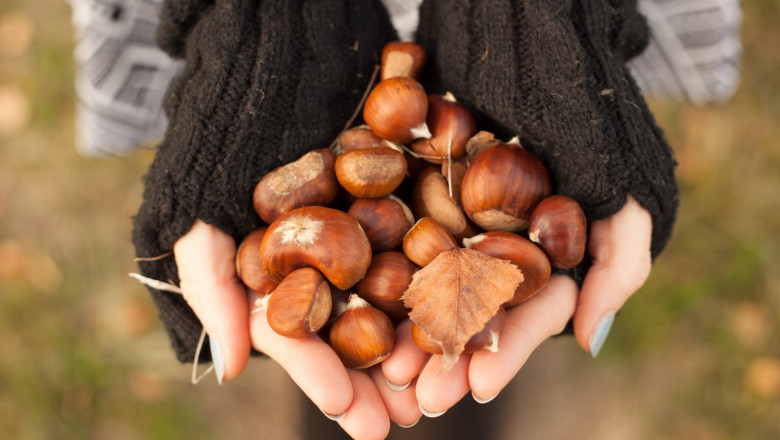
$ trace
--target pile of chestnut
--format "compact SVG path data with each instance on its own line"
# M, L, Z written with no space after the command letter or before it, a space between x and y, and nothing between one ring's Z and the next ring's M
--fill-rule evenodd
M236 265L239 278L251 289L267 299L267 323L280 335L296 338L317 334L329 343L348 368L368 368L389 356L394 343L394 324L409 316L402 297L415 272L432 261L439 253L463 246L512 263L522 271L524 277L513 297L466 347L467 352L492 347L503 326L504 309L520 304L541 289L550 277L551 267L569 268L579 263L584 254L587 233L584 214L574 199L552 194L551 178L542 162L515 141L502 142L486 131L478 132L474 118L452 95L428 95L417 81L425 63L424 49L413 43L392 42L383 49L380 82L370 91L362 111L365 124L342 132L335 147L315 150L265 175L255 188L252 204L266 225L246 237L238 248ZM415 325L412 332L416 343L427 352L440 353L442 349Z

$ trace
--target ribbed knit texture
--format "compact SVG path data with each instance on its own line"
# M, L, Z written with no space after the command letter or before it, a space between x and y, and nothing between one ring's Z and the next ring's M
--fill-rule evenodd
M175 242L199 219L218 228L239 240L262 222L253 209L251 197L254 186L268 171L298 158L307 151L328 146L356 108L377 62L384 43L396 37L381 3L367 0L323 1L194 0L168 1L163 5L157 43L173 57L186 57L186 69L171 85L165 102L170 127L145 180L144 201L134 221L133 239L138 257L154 257L171 251ZM202 325L181 296L150 289L180 361L192 361ZM151 278L178 284L177 268L172 256L159 261L139 263L142 273ZM210 359L206 346L201 360Z
M479 125L492 130L505 140L519 134L523 146L541 158L551 172L555 192L572 197L580 202L589 221L605 218L615 213L625 204L628 193L652 214L653 222L652 255L657 257L670 236L678 202L672 153L625 65L629 58L640 53L647 41L647 26L631 0L459 0L454 1L427 1L423 4L417 38L429 54L425 85L429 91L450 91L475 114ZM578 281L582 281L587 266L587 262L569 273Z

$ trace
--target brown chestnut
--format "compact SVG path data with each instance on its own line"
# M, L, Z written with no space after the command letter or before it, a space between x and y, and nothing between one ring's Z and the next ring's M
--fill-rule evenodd
M426 122L432 134L432 138L412 141L411 148L425 159L433 163L442 163L449 156L454 159L464 156L466 152L465 146L467 142L476 132L476 123L473 117L466 107L456 101L455 96L448 92L444 95L428 94L428 109Z
M394 330L392 322L388 316L381 311L375 308L356 294L352 294L345 310L332 324L329 334L329 341L331 346L346 367L357 369L367 368L377 364L389 356L394 344Z
M392 251L375 254L364 278L356 284L354 288L358 295L385 313L394 320L399 320L408 316L408 310L404 305L400 298L406 290L417 268L403 253Z
M542 200L532 213L529 225L529 237L531 241L538 243L547 254L553 266L560 268L572 268L582 261L586 249L587 233L587 227L585 215L581 207L574 199L561 195L553 195Z
M327 321L330 315L332 305L330 287L323 275L315 269L310 267L305 267L294 271L284 278L268 300L267 313L267 319L270 327L277 333L283 336L293 338L302 338L313 334L319 331Z
M354 201L347 212L358 221L368 238L374 253L392 250L400 247L404 236L415 222L411 211L403 201L391 194L385 197L376 199L359 198Z
M450 196L448 183L439 171L439 166L430 166L423 171L417 179L412 194L412 205L413 211L417 217L430 217L436 220L443 226L456 238L473 235L474 231L465 214L455 199Z
M337 142L336 149L340 154L348 151L386 146L385 141L374 134L368 126L364 124L347 130L340 134Z
M530 241L516 234L504 231L490 231L463 240L464 247L476 250L496 258L509 261L520 269L524 276L524 281L517 286L514 297L504 304L505 307L512 307L526 300L538 292L547 282L551 274L551 266L547 256L542 250Z
M413 227L406 234L403 241L403 247L404 253L409 259L420 267L424 267L432 261L442 252L454 249L458 247L457 243L454 238L447 229L434 219L430 217L423 217L417 221Z
M261 243L260 252L264 271L272 280L281 281L294 270L304 267L313 267L319 270L332 284L341 289L348 289L363 278L371 262L371 249L367 237L357 221L346 213L335 209L318 206L308 206L295 209L281 216L270 225Z
M388 43L383 47L381 59L381 80L399 76L404 76L413 78L419 81L426 61L426 53L421 45L411 42L392 41Z
M373 198L382 197L392 193L401 183L406 176L407 166L404 154L387 147L365 149L348 151L336 158L335 167L336 177L343 188L356 197Z
M431 134L426 123L426 116L428 108L428 102L426 94L422 86L412 78L400 76L384 80L376 85L367 98L364 106L363 115L365 121L376 135L382 138L398 144L405 144L417 138L430 138Z
M469 218L485 230L503 230L513 232L525 230L532 211L541 200L551 194L551 184L548 171L538 158L520 146L518 141L511 141L507 143L492 146L477 156L464 175L461 190L462 206Z
M259 250L262 239L267 230L267 226L263 226L247 235L238 246L236 254L236 273L238 278L250 289L261 295L266 295L272 292L278 284L266 276L262 268L262 263Z
M277 168L264 176L256 186L253 195L253 202L255 210L266 223L271 223L282 214L298 207L312 205L329 205L335 198L339 190L334 169L336 154L331 150L326 148L312 151L295 161Z

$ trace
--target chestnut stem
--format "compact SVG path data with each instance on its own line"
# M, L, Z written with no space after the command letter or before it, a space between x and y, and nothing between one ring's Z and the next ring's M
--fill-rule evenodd
M158 261L173 255L173 251L170 251L154 257L136 257L132 260L135 262L149 262Z
M206 333L205 327L203 328L198 342L194 359L193 363L193 367L191 377L191 383L196 386L202 379L204 377L212 371L215 367L213 364L202 373L199 376L197 373L197 368L199 363L199 359L203 344L205 339Z
M213 364L198 376L197 370L199 362L199 359L206 334L205 326L201 332L197 346L193 362L193 367L191 377L191 382L194 386L198 383L215 368ZM159 290L182 294L182 290L177 286L149 278L136 273L130 273L129 276L138 280L143 284Z
M137 273L130 273L129 276L136 279L143 284L158 290L172 292L172 293L183 294L182 289L177 286L157 280L151 279Z
M413 157L423 159L441 159L441 157L437 156L422 155L422 154L417 153L411 149L401 144L400 147L401 147L403 151L407 153Z
M357 107L341 131L336 137L330 145L329 148L334 150L342 133L349 129L352 124L361 110L375 82L377 76L380 70L380 65L375 65L374 70L364 93Z

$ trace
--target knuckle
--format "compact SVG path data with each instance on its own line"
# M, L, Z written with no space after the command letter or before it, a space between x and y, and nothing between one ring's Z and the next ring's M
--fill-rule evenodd
M627 279L627 283L626 287L632 292L639 290L645 283L649 277L652 267L651 259L649 253L648 253L647 257L641 259L631 266Z

